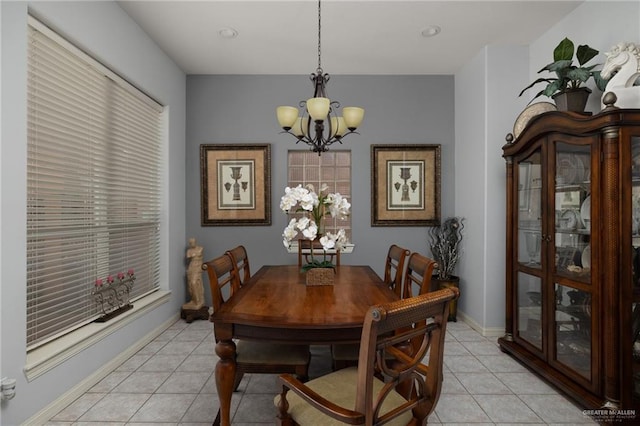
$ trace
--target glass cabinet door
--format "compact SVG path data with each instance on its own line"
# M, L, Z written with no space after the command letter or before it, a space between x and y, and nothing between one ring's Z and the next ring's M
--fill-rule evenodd
M631 137L632 168L631 203L631 233L632 249L631 253L632 291L633 296L631 304L632 316L631 326L632 330L632 384L631 395L633 395L634 406L640 405L640 136Z
M518 272L516 277L517 299L517 336L542 351L542 265L543 261L542 226L542 158L541 151L537 150L533 154L517 163L518 226L517 251Z
M555 159L554 206L554 250L553 271L555 296L552 357L554 361L570 368L573 372L587 380L591 380L592 352L592 320L591 254L591 145L576 145L564 143L556 143Z

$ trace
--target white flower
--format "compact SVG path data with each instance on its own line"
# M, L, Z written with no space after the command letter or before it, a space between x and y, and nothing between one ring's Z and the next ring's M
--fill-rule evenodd
M346 231L345 233L344 229L339 229L337 234L336 243L336 248L339 250L343 250L347 242Z
M283 211L288 212L297 204L297 200L294 193L291 188L287 187L285 189L285 194L281 199L280 207Z
M304 194L303 194L299 201L301 208L307 211L312 211L314 207L318 205L319 203L318 195L312 192L308 192Z
M282 235L283 237L283 243L287 249L290 245L290 241L295 238L298 234L298 231L296 231L296 219L292 219L289 224L284 230Z
M300 231L304 231L310 224L311 220L307 217L303 217L299 219L296 226Z
M316 222L311 221L308 227L302 231L302 232L306 239L312 240L316 238L318 229L315 223Z
M333 235L330 233L326 233L328 234L320 238L320 242L325 250L329 250L334 248L335 246L336 241L333 239Z
M340 219L344 219L348 216L351 205L346 198L342 197L340 193L336 193L334 194L330 194L327 196L326 203L329 207L329 210L332 217L336 217Z

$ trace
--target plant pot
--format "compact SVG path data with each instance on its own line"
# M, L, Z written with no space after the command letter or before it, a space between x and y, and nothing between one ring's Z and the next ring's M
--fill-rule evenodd
M306 277L306 286L330 285L334 284L335 268L312 268L305 273Z
M459 282L460 278L457 276L451 276L446 279L440 279L437 275L433 275L431 281L431 291L446 288L454 287L459 289ZM457 298L449 301L449 310L448 321L457 322Z
M586 87L581 87L581 88L569 90L565 92L559 93L552 96L555 102L557 109L561 111L584 112L591 90Z

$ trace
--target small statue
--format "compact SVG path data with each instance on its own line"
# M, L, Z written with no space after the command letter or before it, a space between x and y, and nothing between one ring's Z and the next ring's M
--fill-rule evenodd
M602 107L605 108L604 97L607 93L611 92L615 93L617 99L614 105L620 108L640 108L640 44L628 42L622 42L612 47L611 51L604 53L607 58L600 73L601 77L608 80L607 84L602 97Z
M202 278L203 252L203 247L197 246L195 238L189 238L189 246L186 253L186 257L189 261L187 269L187 281L188 289L191 300L182 305L181 317L189 323L196 319L208 319L208 308L204 302L204 290Z

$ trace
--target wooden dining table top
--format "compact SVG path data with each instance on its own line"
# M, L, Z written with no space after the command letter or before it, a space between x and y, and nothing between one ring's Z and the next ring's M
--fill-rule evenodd
M378 275L368 266L343 265L335 268L335 280L333 285L309 286L305 284L305 275L297 265L278 265L276 266L263 266L216 312L210 318L215 325L216 337L219 339L244 337L278 341L304 340L313 343L330 342L334 339L339 340L359 339L359 335L366 312L371 306L397 300L395 293L386 286ZM336 332L342 337L336 339Z

